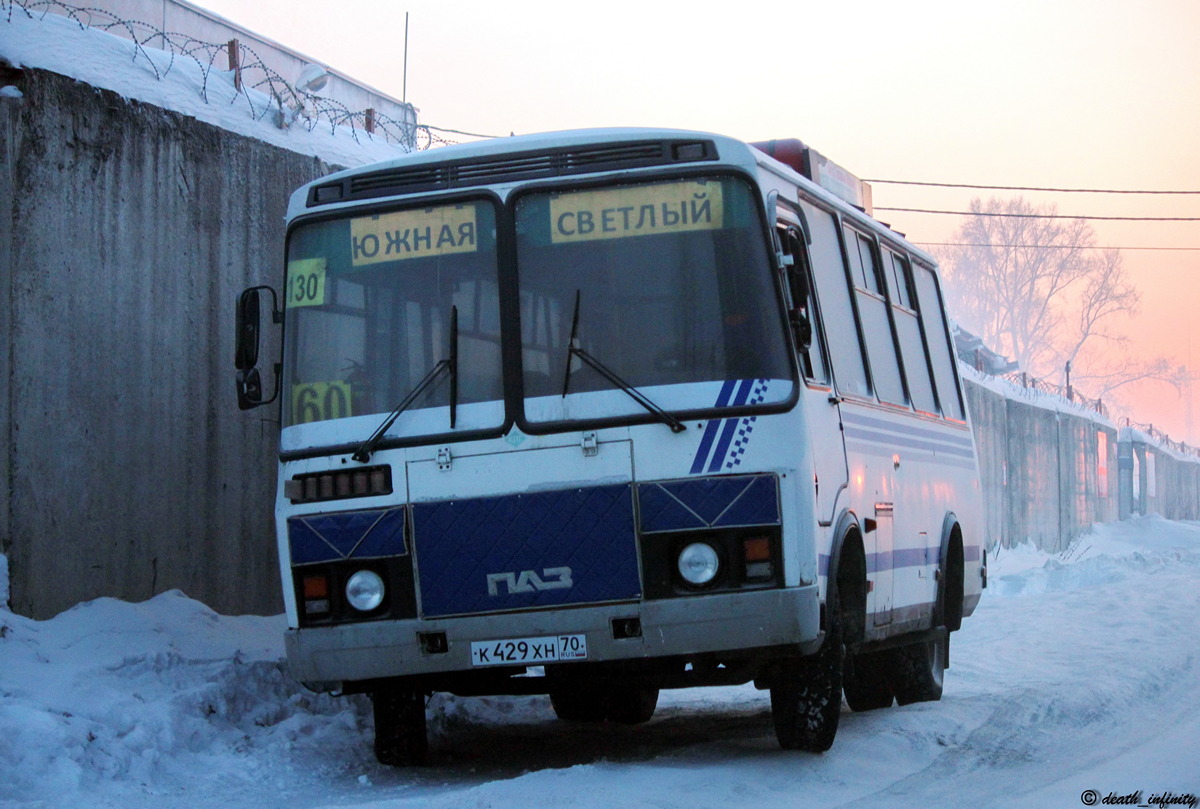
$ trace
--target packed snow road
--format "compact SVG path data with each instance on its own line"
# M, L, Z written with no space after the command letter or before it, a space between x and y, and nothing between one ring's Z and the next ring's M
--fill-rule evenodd
M835 747L823 756L789 753L776 748L767 695L750 687L666 692L654 720L640 727L574 726L556 722L545 698L452 699L438 696L430 706L433 767L389 771L372 760L369 703L311 695L289 681L280 664L281 618L223 617L175 592L138 605L100 599L41 623L0 612L0 805L19 807L407 807L516 806L534 802L572 807L885 806L1104 806L1133 795L1135 806L1193 805L1200 792L1200 525L1149 518L1097 528L1058 558L1023 549L996 554L984 602L953 639L943 701L863 713L844 711Z

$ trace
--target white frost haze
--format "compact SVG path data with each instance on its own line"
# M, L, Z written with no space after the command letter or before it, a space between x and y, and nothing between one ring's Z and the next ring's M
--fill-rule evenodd
M1200 524L1143 519L1097 528L1051 558L1026 547L996 553L983 603L954 638L943 701L860 714L845 711L835 748L818 757L779 751L771 731L768 696L749 687L665 692L655 719L639 728L574 726L556 722L545 698L435 699L430 708L434 767L405 771L382 768L372 761L370 705L363 697L337 699L308 693L288 678L282 662L283 617L223 617L176 591L136 605L104 598L78 606L44 622L7 612L7 561L0 555L0 807L192 807L203 808L528 806L531 802L584 809L650 805L663 808L832 806L895 807L1076 807L1085 788L1106 794L1200 793L1200 586ZM276 128L269 117L259 120L219 70L210 76L208 104L200 96L201 71L188 59L178 57L162 81L131 43L53 15L31 21L18 10L0 22L0 56L22 65L50 70L280 146L348 166L398 156L400 149L360 132ZM161 73L169 56L147 49ZM253 97L260 113L268 99Z
M1057 557L1024 548L996 553L984 601L954 639L943 701L857 714L845 708L834 749L817 756L779 751L771 731L769 697L750 686L664 692L656 718L640 728L579 726L557 722L545 697L469 699L437 696L430 707L434 767L391 771L372 760L370 706L363 697L336 699L309 693L289 680L282 662L283 618L224 617L174 591L136 605L104 598L81 605L45 622L0 612L0 806L208 807L226 809L310 806L404 807L523 806L536 794L539 803L593 809L640 805L686 809L739 805L760 808L808 806L1079 806L1082 791L1200 793L1200 670L1200 638L1194 630L1200 604L1200 523L1175 523L1153 517L1097 527Z

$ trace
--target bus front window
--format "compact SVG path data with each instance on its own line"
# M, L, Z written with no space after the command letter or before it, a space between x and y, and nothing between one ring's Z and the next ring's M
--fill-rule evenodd
M525 411L530 423L644 415L643 408L596 368L567 356L573 324L579 346L661 407L671 412L745 403L720 396L729 381L762 380L752 404L777 403L790 398L793 385L784 329L772 280L765 233L748 184L732 178L680 180L523 195L515 206Z
M357 419L336 441L362 440L440 362L450 357L451 312L458 313L457 429L495 429L504 422L500 341L500 317L494 206L490 202L470 201L317 221L296 227L289 236L287 269L283 421L286 445L309 445L320 440L309 426L341 419ZM387 434L398 437L449 432L449 374L443 374L418 397Z

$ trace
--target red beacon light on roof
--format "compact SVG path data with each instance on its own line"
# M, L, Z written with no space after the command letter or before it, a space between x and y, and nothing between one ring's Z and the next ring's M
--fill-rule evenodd
M867 213L873 215L871 186L796 138L754 142L750 144L774 159L786 165L830 192Z

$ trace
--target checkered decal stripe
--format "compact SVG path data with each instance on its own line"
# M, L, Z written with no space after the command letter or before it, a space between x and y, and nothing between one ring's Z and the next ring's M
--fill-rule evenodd
M741 463L755 426L757 415L739 418L709 420L690 470L690 474L733 472ZM750 404L761 404L765 399L769 381L764 379L725 381L714 405L716 407L735 407Z

